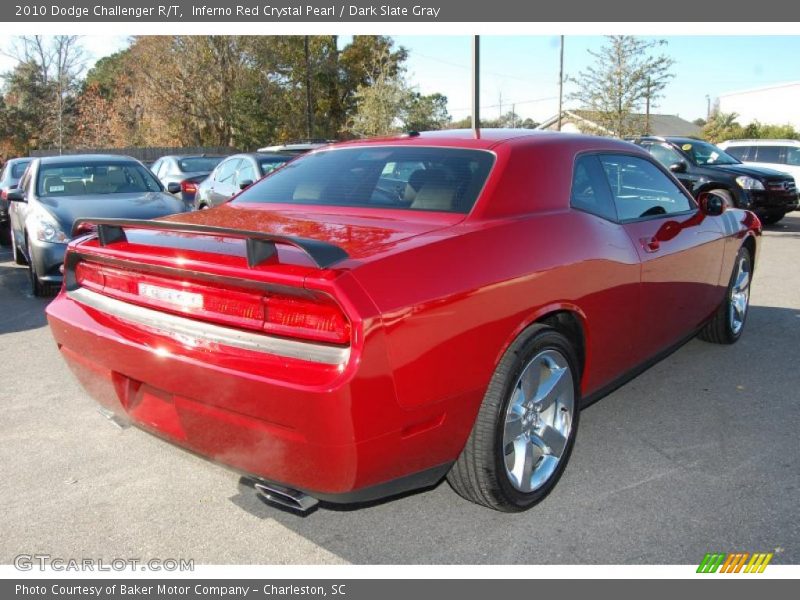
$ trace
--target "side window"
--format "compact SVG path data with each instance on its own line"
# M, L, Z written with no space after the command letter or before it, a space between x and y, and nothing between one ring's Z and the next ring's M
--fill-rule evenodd
M758 146L756 149L756 155L754 159L750 159L757 162L770 163L783 163L780 156L782 147L778 146Z
M22 190L26 194L29 192L31 176L31 172L28 168L23 175L23 176L18 184L18 188Z
M256 173L255 168L252 164L245 160L242 164L242 168L238 172L236 178L236 185L238 186L247 181L254 182L258 179Z
M800 148L796 147L786 147L786 164L793 166L800 166Z
M645 147L656 160L667 168L675 164L685 160L676 150L665 144L651 144Z
M741 161L753 160L753 155L754 155L752 146L740 146L738 145L725 149L725 152L736 158Z
M682 213L694 209L689 199L672 180L651 162L642 158L624 155L601 155L599 158L611 189L618 216L621 221Z
M215 175L215 181L222 183L233 184L233 178L236 172L236 170L242 159L232 159L222 163L218 168Z
M590 155L582 155L576 160L573 175L571 194L571 207L610 220L616 220L617 216L613 204L609 188L600 162L596 156Z

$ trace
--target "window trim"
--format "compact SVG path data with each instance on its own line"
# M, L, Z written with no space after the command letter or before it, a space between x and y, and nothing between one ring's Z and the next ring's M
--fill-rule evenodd
M592 151L583 151L576 154L574 158L571 173L569 191L569 203L570 209L594 216L605 221L619 224L620 222L616 205L614 201L613 193L608 182L607 177L603 177L602 181L610 200L613 213L613 218L596 213L573 205L573 188L577 163L581 158L588 157L594 157L599 164L599 158L600 152ZM602 164L599 165L602 169Z
M616 149L610 150L589 150L576 153L573 162L570 183L570 208L580 210L572 206L572 179L574 175L575 164L580 156L593 155L599 157L603 155L617 155L638 158L651 164L664 174L689 201L690 208L684 211L660 215L654 215L620 220L613 192L606 176L605 180L617 216L614 222L618 224L624 224L683 216L694 214L699 210L699 205L695 199L672 173L651 156L649 152L642 147L642 153ZM598 215L594 215L607 221L610 220ZM594 214L587 211L579 211L589 214Z

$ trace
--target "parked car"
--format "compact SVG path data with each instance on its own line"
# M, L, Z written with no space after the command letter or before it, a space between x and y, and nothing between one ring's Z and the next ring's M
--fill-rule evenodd
M796 140L766 139L741 139L722 142L719 147L745 164L770 168L787 173L793 176L796 184L800 179L800 141Z
M636 138L635 143L645 148L663 165L670 169L692 194L696 195L706 192L712 192L724 198L728 205L751 210L766 224L775 224L789 212L798 208L798 191L793 177L777 170L743 164L737 159L711 143L691 138L677 137L651 137Z
M30 158L15 158L7 161L0 172L0 245L6 246L11 244L11 240L9 218L9 203L7 197L9 191L16 188L19 180L32 159Z
M149 170L133 158L109 155L67 155L33 159L16 188L8 192L7 197L11 204L10 212L12 247L15 263L28 265L32 293L37 296L48 295L60 286L62 279L61 271L66 245L76 233L86 233L85 229L73 231L73 223L78 219L89 217L153 218L184 211L186 206L180 200L165 192L163 187Z
M223 160L224 156L190 155L172 155L159 158L150 166L151 171L156 175L168 192L182 199L188 208L193 206L198 185L207 178L210 172Z
M198 185L194 206L200 210L213 207L228 201L239 192L292 159L294 155L274 153L245 153L233 155L221 162L205 180Z
M346 502L366 501L436 484L444 476L465 499L503 511L526 510L549 493L567 465L579 425L579 409L626 382L699 332L704 340L729 345L743 333L761 225L752 212L726 207L722 198L705 192L696 201L668 171L637 145L607 138L522 130L444 131L343 144L298 158L218 208L151 221L93 220L98 234L71 242L66 256L66 287L46 310L60 353L109 417L128 421L184 447L257 478L255 486L268 500L305 511L319 500ZM408 187L402 195L378 188L382 175L407 173ZM720 358L708 355L710 369Z

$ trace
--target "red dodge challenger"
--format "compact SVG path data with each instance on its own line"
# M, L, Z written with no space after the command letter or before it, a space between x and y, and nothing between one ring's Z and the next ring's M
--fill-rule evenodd
M254 478L263 497L305 511L319 501L362 502L436 484L445 476L460 496L503 512L526 510L551 492L565 468L576 438L580 408L616 388L695 335L716 343L733 343L743 334L761 225L753 213L725 207L720 197L705 194L696 202L671 174L639 147L613 139L528 131L486 130L437 132L339 144L297 159L216 209L149 221L97 220L76 223L76 231L96 230L73 241L67 250L64 289L46 310L60 353L108 417L122 419Z

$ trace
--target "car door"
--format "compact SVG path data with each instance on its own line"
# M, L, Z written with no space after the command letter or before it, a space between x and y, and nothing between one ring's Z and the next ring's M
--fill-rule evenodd
M225 160L218 166L214 173L213 179L209 188L208 200L211 206L216 206L227 201L236 193L235 178L237 169L241 162L241 158L233 158Z
M9 208L10 225L13 230L14 236L18 245L22 245L25 238L25 224L30 208L30 198L31 182L33 178L32 169L28 168L18 183L18 187L25 195L27 202L11 202Z
M237 192L241 190L243 185L246 184L250 185L259 179L255 164L249 160L245 159L240 164L235 177L235 186Z
M663 143L648 142L641 144L657 161L673 174L690 193L694 195L698 186L701 182L702 178L692 172L691 166L687 160L669 144Z
M609 184L619 220L636 247L641 263L641 286L637 342L641 358L650 357L678 342L694 331L714 310L719 300L720 274L724 250L724 229L719 219L705 216L694 201L667 173L645 157L622 154L604 154L599 156Z

